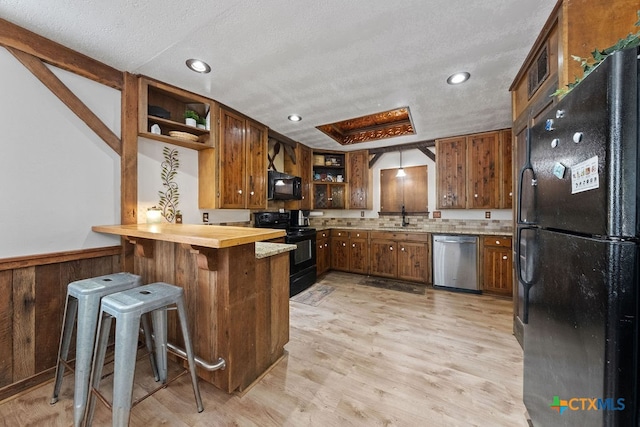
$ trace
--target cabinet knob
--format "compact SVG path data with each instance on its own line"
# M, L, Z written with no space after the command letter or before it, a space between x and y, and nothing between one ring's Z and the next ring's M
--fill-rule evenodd
M499 240L498 240L496 240L496 244L498 244L499 246L500 242Z
M342 243L343 247L347 246L346 245L346 243Z
M329 202L330 201L334 200L332 198L328 198Z
M403 247L402 246L401 251L405 251L405 248Z
M306 199L305 198L304 194L302 197L302 200Z
M511 192L509 192L509 197L512 197L513 193Z
M478 198L478 194L474 194L474 197L477 198Z
M357 232L356 237L360 237L360 234L358 233Z
M242 190L238 190L238 194L242 194Z
M355 243L351 245L353 246L351 247L355 248L356 247Z
M324 246L327 247L328 246L328 242L327 244L326 242Z
M255 194L254 191L251 191L250 194L252 196Z
M360 197L361 202L363 199L363 197Z
M509 257L505 255L501 258L504 260L507 260L508 258Z
M393 246L391 246L388 248L392 251L393 250Z
M447 197L447 195L444 195L443 198L446 199Z

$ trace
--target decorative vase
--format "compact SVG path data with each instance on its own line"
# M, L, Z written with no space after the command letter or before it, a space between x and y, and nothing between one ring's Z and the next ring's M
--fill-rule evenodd
M185 118L185 123L186 125L196 127L197 123L195 119L191 118Z

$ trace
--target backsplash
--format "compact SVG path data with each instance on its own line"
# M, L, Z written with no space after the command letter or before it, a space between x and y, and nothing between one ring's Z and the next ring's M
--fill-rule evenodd
M420 216L407 216L409 221L409 225L403 228L408 231L415 230L434 232L474 233L481 229L484 233L507 234L511 234L513 230L512 221L508 220L468 220L446 219L437 219L427 218ZM369 228L379 228L402 227L402 216L383 216L379 218L336 218L314 217L309 218L311 227L329 227L338 228L342 227Z

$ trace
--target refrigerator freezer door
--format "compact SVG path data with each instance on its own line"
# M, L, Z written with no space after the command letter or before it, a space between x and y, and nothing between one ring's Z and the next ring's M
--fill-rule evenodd
M529 321L525 335L524 376L524 401L534 426L619 426L636 425L635 415L637 346L636 339L636 245L629 242L612 242L579 237L539 229L528 245L536 247L536 257L529 303ZM582 406L581 398L602 400L609 403L608 409L592 410ZM555 401L565 403L566 409L552 407ZM624 399L625 409L620 411L621 403L618 399Z
M638 186L638 60L635 48L611 56L598 67L577 86L540 122L531 131L531 162L537 182L535 200L535 221L539 226L590 235L609 236L636 236L636 197Z

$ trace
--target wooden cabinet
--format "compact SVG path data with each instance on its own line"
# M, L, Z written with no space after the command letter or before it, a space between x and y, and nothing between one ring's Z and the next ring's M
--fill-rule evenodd
M512 295L513 272L512 251L512 241L511 237L505 236L484 236L483 239L483 292L488 293L508 296Z
M380 170L380 212L389 213L401 213L403 205L407 213L424 213L428 211L428 178L427 165L422 166L404 167L406 177L396 177L397 169L384 169Z
M316 235L317 252L316 255L316 267L317 275L319 276L329 270L331 266L331 253L329 231L319 231Z
M336 270L349 271L349 256L350 252L349 247L349 232L344 230L331 230L331 268Z
M266 185L267 169L267 128L239 114L220 108L220 142L218 151L219 163L219 180L218 184L219 208L252 209L267 208L267 189Z
M290 156L286 155L284 164L285 172L292 175L301 177L302 181L302 200L285 201L285 209L293 209L312 210L311 183L311 175L312 171L311 167L312 159L312 150L302 144L298 143L295 149L296 162L294 163Z
M510 205L511 194L511 160L510 129L488 132L436 140L436 179L437 209L453 208L482 209L496 209Z
M394 278L397 276L398 251L397 248L397 242L381 236L374 237L372 236L370 244L370 275Z
M372 180L371 177L372 173L369 167L369 155L367 150L351 152L347 154L348 164L347 174L348 188L348 209L372 209L371 184Z
M210 123L216 123L217 104L212 100L146 77L140 77L138 81L139 95L139 135L146 138L197 150L209 149L215 147L215 125L206 130L192 126L186 125L184 121L184 115L187 110L195 111L201 117L206 118L211 112ZM152 132L152 127L156 128L158 133Z
M313 205L314 209L345 209L345 202L346 198L345 194L346 188L344 183L313 183L314 190Z
M369 270L369 250L368 233L363 231L349 231L349 271L353 273L368 274Z
M466 208L466 172L467 146L466 137L463 136L436 140L436 206L438 209L459 208L457 209Z
M370 274L373 275L423 283L428 283L431 277L430 256L430 233L385 232L370 232Z
M397 275L399 279L411 281L424 282L428 282L429 274L428 276L429 267L428 269L429 256L428 243L412 242L399 242L398 261L398 268Z

